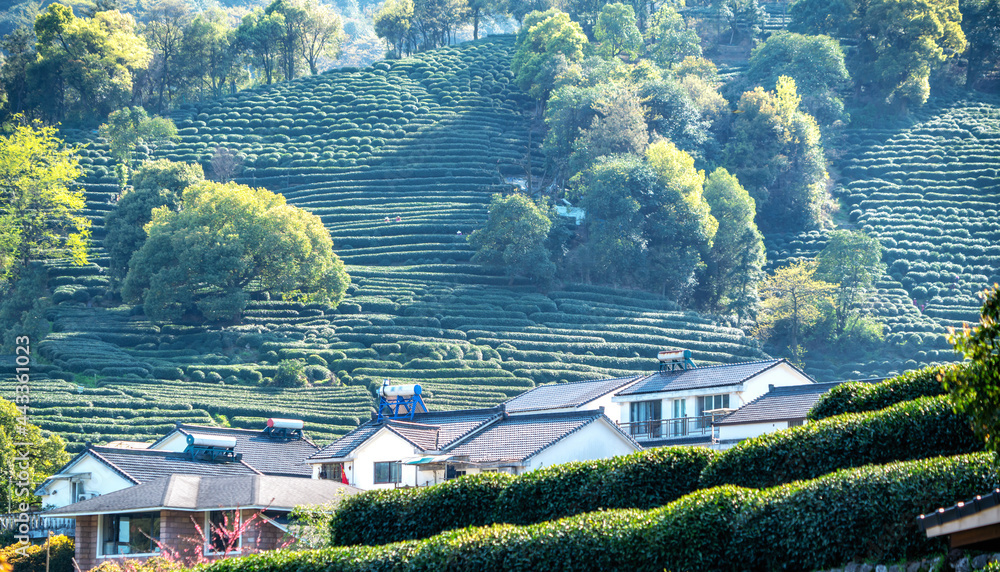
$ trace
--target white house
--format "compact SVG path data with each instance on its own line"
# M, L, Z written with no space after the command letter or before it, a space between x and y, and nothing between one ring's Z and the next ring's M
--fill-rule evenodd
M621 423L620 407L611 400L614 394L648 376L644 373L626 377L543 385L527 391L505 402L505 410L510 416L540 413L556 413L604 409L605 415L615 423Z
M616 392L611 401L620 408L619 415L622 427L645 447L668 445L709 445L713 439L712 421L720 414L735 410L768 392L769 388L815 384L814 380L784 359L777 359L702 367L695 367L684 351L685 359L666 363L664 368Z
M809 411L822 395L842 382L831 382L769 388L768 392L721 419L714 421L717 432L717 448L725 449L743 440L806 423L806 417Z
M500 471L519 474L544 466L571 461L604 458L631 453L642 448L599 409L593 410L511 415L502 406L488 409L417 413L410 420L394 419L367 422L306 460L314 467L313 478L339 480L362 489L431 485L462 475L490 471Z
M257 431L180 424L163 438L143 448L134 443L126 443L122 446L88 446L55 474L44 481L35 491L45 507L61 507L174 474L184 474L204 476L235 476L251 474L309 478L313 469L303 461L320 449L299 431L293 435L286 432L266 430ZM198 450L190 442L196 438L214 442L214 446Z

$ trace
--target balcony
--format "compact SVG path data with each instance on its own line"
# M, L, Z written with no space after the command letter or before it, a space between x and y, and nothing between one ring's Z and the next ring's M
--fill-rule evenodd
M69 518L62 518L44 517L37 513L28 513L28 525L29 529L28 536L33 539L45 538L50 531L53 535L66 535L71 537L75 535L75 519ZM0 514L0 531L16 530L20 524L25 522L17 520L22 516L18 513Z
M717 437L717 432L713 426L714 415L703 415L705 416L674 418L642 421L618 424L622 430L631 435L638 442L677 439L689 440L703 437L706 442L713 442Z

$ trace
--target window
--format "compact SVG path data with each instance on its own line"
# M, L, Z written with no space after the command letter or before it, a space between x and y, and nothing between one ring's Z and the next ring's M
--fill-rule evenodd
M157 511L147 513L140 513L109 515L102 515L102 555L107 556L130 554L144 554L159 553L158 543L160 532L160 515Z
M631 435L648 436L651 438L661 436L661 422L662 416L661 412L662 404L661 400L635 402L630 404Z
M674 399L672 402L672 416L675 421L671 421L670 432L671 437L679 437L688 435L688 427L687 422L681 418L686 417L686 399Z
M705 415L705 411L708 411L716 409L728 409L730 403L729 394L724 394L720 395L711 395L698 397L698 415L701 416Z
M321 465L320 479L333 480L340 482L342 481L342 476L346 473L344 473L343 463L333 463Z
M240 550L242 538L239 534L240 526L239 515L234 511L209 511L208 520L205 532L207 536L207 552L214 553L229 553Z
M374 465L374 484L399 483L402 481L401 476L401 461L393 461L391 462L376 462Z

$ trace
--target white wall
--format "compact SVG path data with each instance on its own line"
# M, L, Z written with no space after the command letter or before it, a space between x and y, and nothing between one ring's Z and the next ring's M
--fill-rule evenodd
M382 428L353 451L345 458L337 461L344 462L344 469L350 485L366 490L381 488L396 488L395 483L374 484L374 463L380 462L400 461L423 453L411 444L386 428ZM429 478L433 483L433 475L426 475L420 480L417 466L403 464L401 471L402 482L398 485L415 486ZM313 478L318 478L320 463L313 463Z
M606 420L598 419L526 460L526 465L521 473L539 468L574 461L581 461L607 458L628 454L640 450L626 438Z
M71 498L73 489L69 476L81 473L90 473L90 479L84 481L84 492L89 493L105 494L126 488L135 485L102 462L86 453L70 466L66 467L58 474L53 476L53 480L46 487L49 494L41 496L43 506L51 506L57 508L72 504L78 500Z
M771 422L733 425L723 425L719 426L719 438L720 442L748 439L788 428L788 421Z
M746 381L744 387L742 398L744 404L760 397L769 391L769 384L778 387L810 384L814 383L786 362L779 364Z
M177 452L184 452L187 447L187 436L179 431L175 429L153 447L149 447L152 449Z

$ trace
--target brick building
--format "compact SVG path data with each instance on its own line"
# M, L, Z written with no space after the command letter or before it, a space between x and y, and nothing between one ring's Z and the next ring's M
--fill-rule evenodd
M278 548L293 540L287 533L288 514L295 506L322 504L361 492L356 488L333 481L264 475L206 476L174 474L49 511L50 516L76 519L76 560L81 571L85 572L108 560L132 559L143 560L156 556L163 556L191 564L203 558L214 559L226 555L250 553Z

